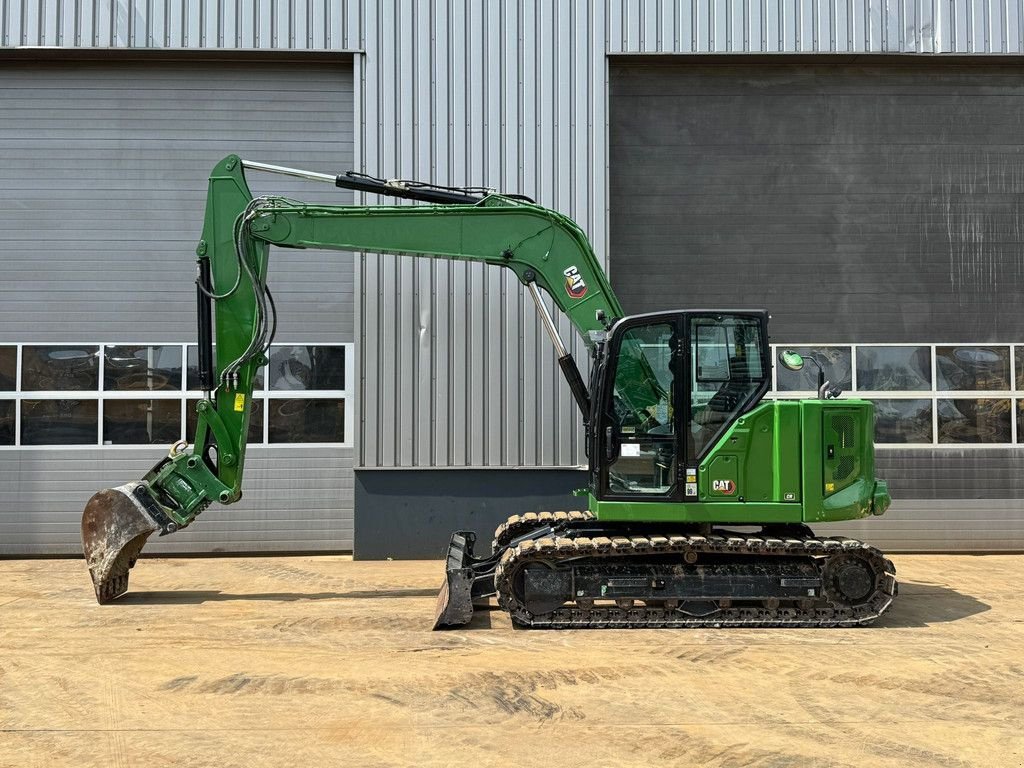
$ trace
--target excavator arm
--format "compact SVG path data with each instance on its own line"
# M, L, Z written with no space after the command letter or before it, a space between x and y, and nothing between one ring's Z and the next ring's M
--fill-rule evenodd
M151 533L170 534L190 524L213 501L228 505L241 498L245 448L254 378L265 363L276 324L275 309L266 279L270 246L392 253L484 263L511 269L529 291L559 356L559 363L586 421L589 416L589 396L575 362L560 339L540 292L545 292L589 345L623 312L585 235L568 217L517 197L490 194L482 196L382 182L355 175L333 176L248 162L229 155L210 174L204 229L197 250L197 278L200 386L207 394L198 404L197 427L192 447L179 442L142 480L95 494L88 502L82 520L83 546L99 603L107 601L126 591L129 571ZM420 206L344 206L309 204L274 196L253 198L245 179L246 168L332 182L339 186L439 203Z

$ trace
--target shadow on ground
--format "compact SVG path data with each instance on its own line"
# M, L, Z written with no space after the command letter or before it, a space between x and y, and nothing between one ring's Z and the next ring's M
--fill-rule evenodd
M153 591L128 593L110 605L162 606L171 605L194 605L210 602L245 601L293 602L311 600L382 599L432 597L437 595L437 589L409 588L367 591L301 593L290 592L238 594L210 590ZM469 623L461 627L449 628L467 630L491 628L491 611L500 609L492 605L477 605ZM432 623L433 613L428 612L423 620Z
M871 626L878 628L898 628L921 627L933 624L955 621L990 610L991 606L971 596L957 591L947 586L914 582L900 582L899 593L890 610Z
M375 591L325 592L294 592L248 593L240 594L209 590L156 591L132 592L116 600L112 605L156 605L199 604L207 602L242 601L261 601L288 602L308 600L353 599L381 599L423 597L435 597L438 589L388 589Z
M990 606L974 597L942 585L902 581L899 594L890 611L871 625L875 628L910 628L955 621L990 610ZM339 592L284 592L236 594L212 590L195 590L132 592L115 601L112 605L183 605L230 601L259 601L282 602L358 599L383 599L433 597L437 594L437 589L406 588ZM462 629L482 629L491 627L490 610L498 610L494 605L476 607L471 623Z

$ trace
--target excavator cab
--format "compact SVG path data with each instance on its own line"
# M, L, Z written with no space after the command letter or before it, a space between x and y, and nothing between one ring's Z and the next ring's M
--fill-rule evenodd
M759 402L770 386L770 366L767 339L767 313L762 311L707 312L686 310L627 317L619 321L610 334L600 368L599 385L589 431L591 492L596 500L654 500L687 503L698 499L693 487L687 495L685 478L733 422Z

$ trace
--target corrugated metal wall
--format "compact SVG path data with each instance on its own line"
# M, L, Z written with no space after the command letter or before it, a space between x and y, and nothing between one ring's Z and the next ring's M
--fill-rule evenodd
M598 245L605 240L605 62L603 16L576 2L485 3L457 0L447 3L367 2L367 44L361 112L364 129L363 165L383 175L431 179L446 184L481 184L530 196L575 218ZM581 452L575 407L560 378L554 354L519 283L505 270L477 265L418 262L408 257L366 256L362 267L361 354L363 427L358 442L366 466L450 466L561 465L577 463ZM573 336L571 325L561 322L564 339Z
M418 15L420 24L467 9L529 16L560 8L564 17L575 14L583 31L599 31L608 53L805 52L1019 53L1024 35L1024 13L1020 0L694 0L607 0L602 4L540 1L498 2L407 0L111 0L4 0L0 5L0 45L135 48L339 50L395 51L402 34L398 28L376 25L376 19Z
M1020 0L700 0L682 3L672 0L622 0L608 3L608 53L811 53L1019 53L1024 39L1024 13Z
M601 258L607 254L607 164L606 119L608 54L735 52L768 53L1022 53L1024 18L1020 0L692 0L610 0L596 4L559 0L508 2L461 0L261 1L139 0L10 0L2 5L0 46L49 45L95 47L364 50L356 59L356 162L365 171L452 183L481 183L535 195L540 202L572 214L589 233ZM357 316L363 408L358 440L362 464L369 467L564 465L582 460L575 414L546 343L515 281L488 269L387 257L365 257L357 280L365 299Z
M68 48L162 49L277 49L307 51L361 49L361 4L354 0L1 0L0 5L0 47L49 46Z
M557 2L484 3L401 0L366 0L361 102L363 167L389 175L432 179L444 183L480 183L527 194L576 218L591 237L599 256L607 263L607 53L826 52L857 53L1022 52L1024 16L1019 0L890 2L860 0L769 2L716 0L687 3L629 0L600 4ZM368 467L566 465L583 461L575 412L555 367L553 354L515 280L481 266L418 263L405 257L365 257L361 274L363 304L358 315L362 379L361 465Z

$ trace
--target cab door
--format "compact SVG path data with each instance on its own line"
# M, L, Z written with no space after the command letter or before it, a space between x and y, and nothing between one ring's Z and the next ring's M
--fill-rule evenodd
M597 443L600 470L597 474L602 499L671 499L677 497L679 470L682 453L679 438L679 430L686 379L684 357L686 349L682 315L678 313L660 313L625 319L614 331L610 343L608 365L602 398L601 430Z

